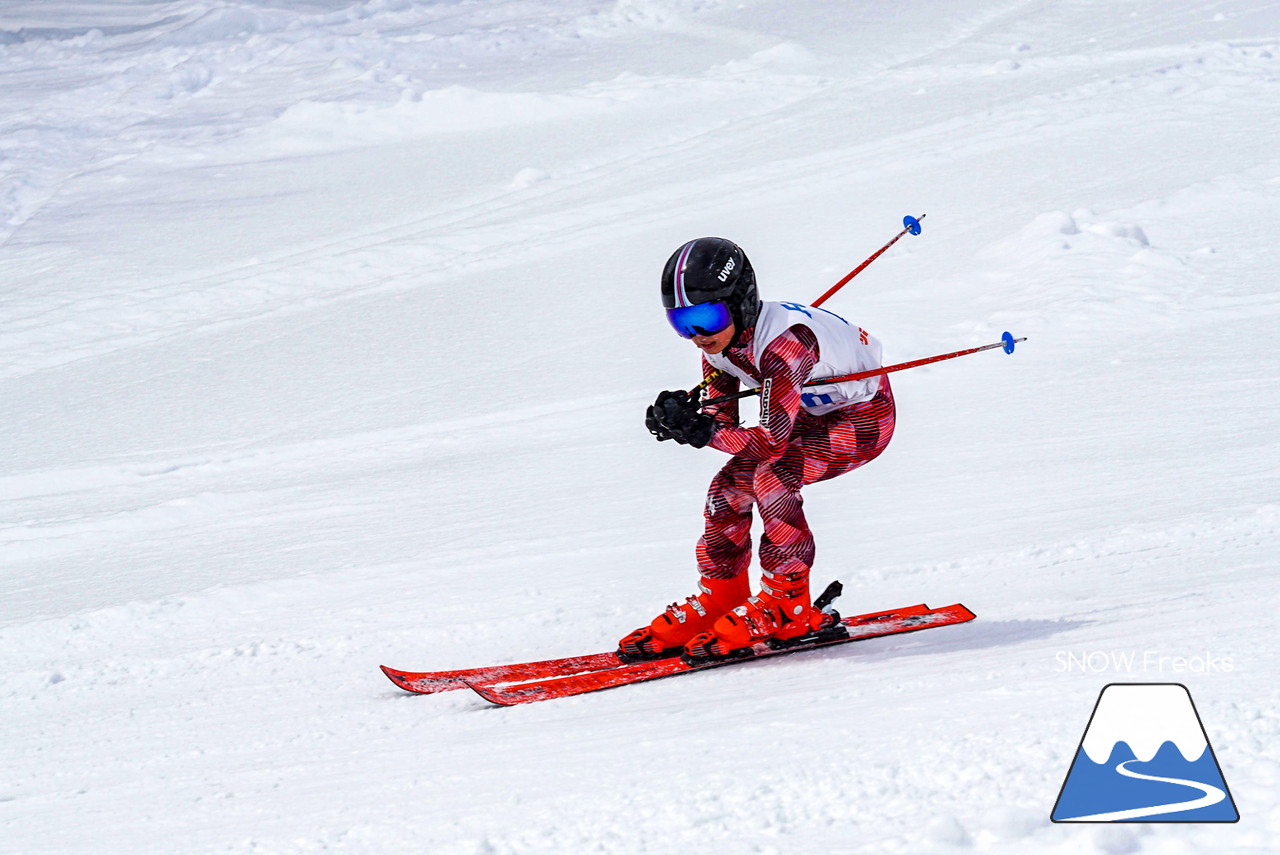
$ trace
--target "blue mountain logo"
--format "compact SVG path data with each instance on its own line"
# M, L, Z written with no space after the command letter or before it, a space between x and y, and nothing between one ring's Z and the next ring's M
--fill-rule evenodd
M1052 813L1053 822L1235 822L1240 818L1188 690L1181 684L1111 684L1103 688Z

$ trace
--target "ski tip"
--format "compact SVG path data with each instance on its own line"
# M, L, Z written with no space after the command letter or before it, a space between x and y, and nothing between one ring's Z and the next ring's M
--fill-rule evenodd
M388 666L380 665L379 668L396 686L407 691L413 691L408 684L409 680L409 675L396 669L389 668Z
M511 706L519 702L512 700L503 695L492 690L492 688L480 683L475 683L464 680L465 685L486 701L497 706Z
M921 234L922 228L918 218L908 215L903 218L903 226L913 235L917 235Z
M453 678L439 678L426 673L404 672L384 666L379 666L383 673L399 688L407 692L418 694L427 694L463 688L461 681Z

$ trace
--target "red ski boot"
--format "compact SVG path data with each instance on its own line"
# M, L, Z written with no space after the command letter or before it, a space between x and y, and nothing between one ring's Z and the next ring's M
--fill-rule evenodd
M686 599L685 603L673 603L647 626L635 630L620 641L617 655L625 662L666 658L680 654L688 641L711 627L716 621L750 594L748 576L745 572L729 579L718 579L702 576L699 581L700 592Z
M714 622L710 629L695 636L686 643L682 656L688 664L701 664L740 657L748 654L754 644L763 642L776 649L827 630L840 629L838 613L822 610L835 597L824 594L817 606L811 602L808 584L808 572L791 574L764 575L761 582L762 590Z

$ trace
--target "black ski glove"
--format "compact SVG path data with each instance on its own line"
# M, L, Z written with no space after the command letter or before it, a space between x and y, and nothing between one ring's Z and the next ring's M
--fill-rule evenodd
M696 397L690 393L682 391L662 391L646 412L646 426L660 442L669 439L698 448L705 447L709 442L716 427L712 417L701 412Z
M670 440L675 438L675 434L666 429L658 420L655 411L655 406L652 405L647 408L645 420L645 424L650 433L660 441Z

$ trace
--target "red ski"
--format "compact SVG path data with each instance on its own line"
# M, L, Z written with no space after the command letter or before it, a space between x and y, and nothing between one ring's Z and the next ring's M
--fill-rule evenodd
M622 664L614 652L514 664L430 672L406 672L384 666L379 666L389 679L399 687L410 692L426 694L467 688L470 680L486 683L536 679L554 675L564 675L617 667Z
M441 671L411 672L380 666L385 675L400 688L413 693L427 694L468 688L468 682L484 683L513 682L564 676L619 667L624 664L613 651L601 653L522 663ZM814 603L820 607L831 602L842 589L838 582L832 584Z
M609 688L759 659L839 644L967 622L976 616L963 605L957 604L935 610L923 604L894 610L845 618L840 623L849 632L846 637L822 638L776 649L759 643L744 657L691 666L678 658L632 663L599 670L530 678L460 678L471 688L491 703L506 706L571 696Z

